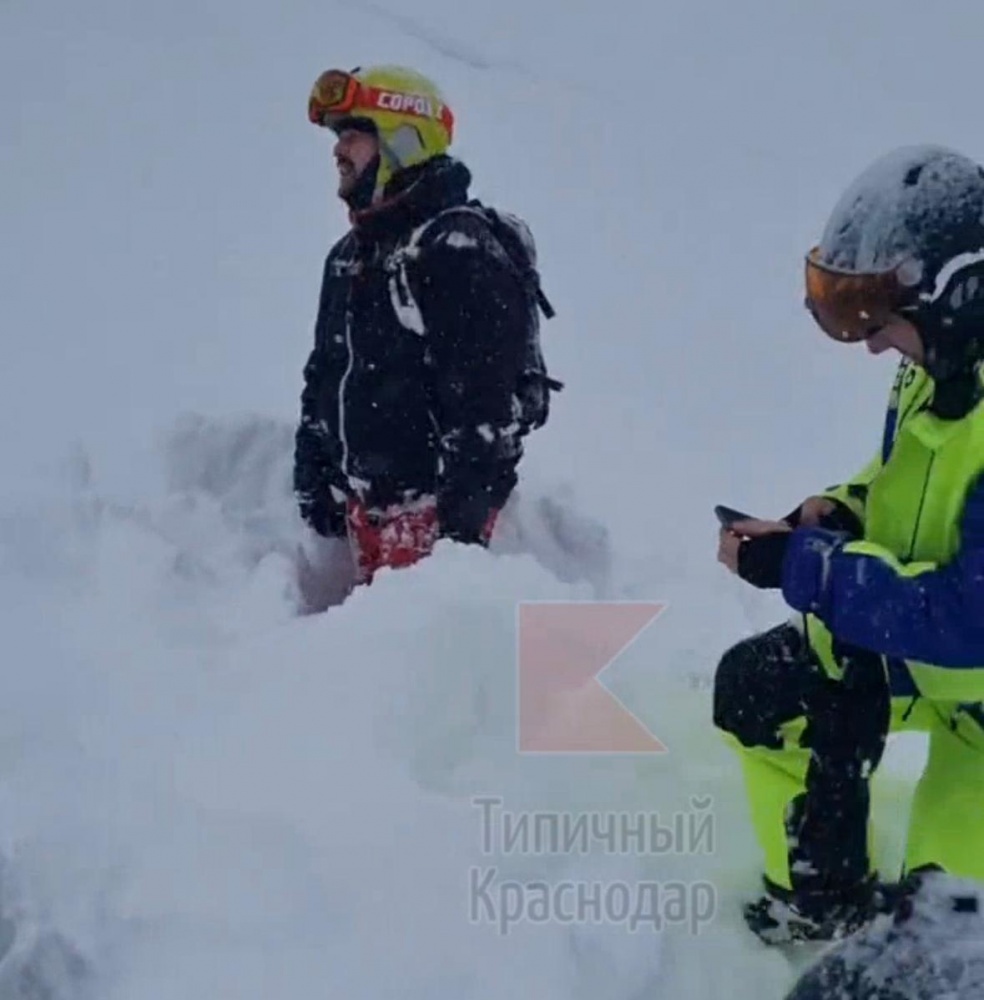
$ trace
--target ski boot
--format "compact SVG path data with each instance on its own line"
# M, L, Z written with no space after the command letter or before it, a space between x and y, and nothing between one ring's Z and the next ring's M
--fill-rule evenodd
M835 941L849 935L872 920L886 905L876 878L871 876L850 890L804 892L785 889L763 876L766 894L743 907L743 916L748 927L767 945Z

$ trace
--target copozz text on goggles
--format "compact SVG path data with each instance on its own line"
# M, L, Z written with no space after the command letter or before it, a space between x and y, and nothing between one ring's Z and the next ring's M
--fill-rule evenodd
M328 127L345 117L358 117L360 110L369 113L387 112L440 121L448 132L449 138L453 134L454 118L449 108L429 96L409 93L364 84L352 73L340 70L328 70L320 75L313 86L308 103L308 117L312 123Z

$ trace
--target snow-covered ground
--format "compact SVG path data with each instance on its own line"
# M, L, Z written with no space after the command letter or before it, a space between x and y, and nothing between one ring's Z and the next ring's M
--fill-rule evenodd
M734 762L709 725L710 674L727 644L783 615L777 601L739 585L715 564L715 502L776 514L861 465L875 444L892 365L824 341L801 307L801 259L842 187L874 156L895 145L933 140L982 156L976 122L978 8L955 0L927 32L921 5L665 3L657 5L451 0L349 4L100 0L62 6L0 1L0 322L5 350L0 373L0 629L4 649L0 734L0 941L17 934L0 972L0 998L319 998L779 998L795 976L787 956L755 946L736 918L742 895L755 890L758 863ZM567 383L550 424L530 442L521 490L491 554L443 545L425 565L389 575L324 615L297 617L293 564L305 537L288 496L291 438L324 251L345 223L333 193L328 137L305 123L306 91L321 68L384 61L411 63L443 83L461 125L456 150L474 169L477 194L527 217L538 237L545 286L560 314L544 331L551 370ZM662 601L667 606L605 679L669 752L646 755L534 755L517 753L517 603L604 600ZM879 829L889 859L897 858L918 742L892 748L878 785ZM640 812L687 823L710 814L713 835L647 853L634 833Z

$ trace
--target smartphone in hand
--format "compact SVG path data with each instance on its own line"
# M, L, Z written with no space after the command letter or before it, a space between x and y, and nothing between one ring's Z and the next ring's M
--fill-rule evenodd
M758 520L755 516L724 505L717 505L714 509L715 514L721 524L724 528L730 528L733 523L745 520Z

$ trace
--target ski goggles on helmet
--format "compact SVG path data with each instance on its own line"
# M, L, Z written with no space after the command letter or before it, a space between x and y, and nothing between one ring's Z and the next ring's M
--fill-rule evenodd
M889 322L891 315L911 303L914 297L914 288L902 280L904 264L885 271L867 273L839 269L821 261L819 247L814 247L805 258L805 304L822 330L832 338L841 342L858 342L866 340Z
M343 119L364 117L373 120L375 115L390 114L420 118L441 122L449 136L453 133L454 119L449 107L427 96L363 84L355 74L340 70L327 70L319 76L312 87L308 104L308 118L314 124L331 128Z
M308 105L308 115L311 122L318 125L328 126L341 117L348 115L354 108L360 93L361 84L354 75L340 70L328 70L320 75L315 82L310 93Z

